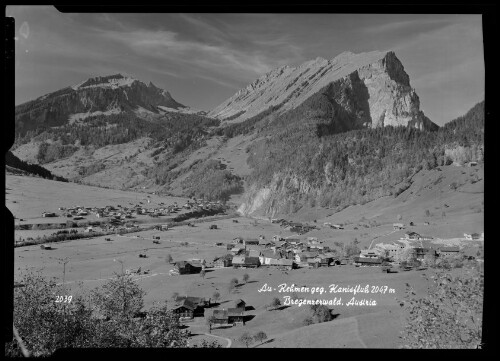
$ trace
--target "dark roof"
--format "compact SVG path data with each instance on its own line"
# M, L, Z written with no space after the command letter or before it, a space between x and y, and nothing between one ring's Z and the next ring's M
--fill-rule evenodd
M355 257L354 260L355 262L362 263L367 263L378 264L382 263L382 260L377 258L369 258L359 257Z
M459 247L444 247L440 248L440 251L443 252L459 252Z
M202 266L200 263L196 263L193 261L179 261L174 264L179 268L183 268L187 267L188 263L191 267L199 268L202 268Z
M245 301L241 299L236 299L238 300L235 300L233 304L234 304L237 309L237 306L241 304L241 303L246 304L246 302Z
M271 250L263 250L265 251L261 251L261 255L264 257L269 258L276 258L276 257L275 253Z
M243 316L244 312L242 308L229 308L227 311L227 315L230 316Z
M420 236L418 233L414 232L408 232L404 233L407 234L409 236Z
M228 315L228 310L214 310L213 313L214 318L219 319L227 319Z
M178 302L188 301L194 305L200 305L204 303L205 302L205 298L200 297L186 296L178 296L175 301Z
M260 264L260 262L259 257L245 257L244 263L247 264Z
M183 299L178 305L174 306L174 309L177 309L183 307L187 308L193 311L196 307L190 300L186 299Z

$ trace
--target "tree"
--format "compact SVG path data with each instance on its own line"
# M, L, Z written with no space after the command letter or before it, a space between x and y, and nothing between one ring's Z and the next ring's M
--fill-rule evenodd
M245 273L243 276L243 280L246 284L248 282L249 278L250 278L248 274Z
M144 303L143 301L143 297L145 293L134 280L127 275L123 274L116 274L116 278L111 279L99 288L92 291L92 298L98 312L100 312L104 317L108 317L112 319L125 318L130 319L142 309Z
M233 278L229 283L228 288L229 293L233 292L235 288L238 284L239 283L237 278Z
M238 340L245 345L246 345L247 348L253 343L254 339L248 332L244 332L246 333L242 334Z
M177 292L175 292L173 293L171 298L175 301L179 296L179 293Z
M206 323L209 327L209 333L211 333L212 325L213 325L215 320L215 316L211 315L208 315L206 318Z
M216 291L215 291L212 296L212 298L216 303L220 298L220 293Z
M201 341L201 344L195 344L191 347L196 348L222 348L222 345L215 340L209 341L208 341L204 339L204 340Z
M143 321L133 322L132 337L133 342L131 346L142 347L169 348L180 348L187 347L187 341L189 337L189 332L180 328L179 318L172 311L167 309L167 304L157 305L148 310L146 318Z
M397 216L397 220L400 221L402 220L402 217L399 213Z
M269 308L274 309L282 305L281 304L281 303L278 297L274 297L268 306Z
M206 275L205 270L201 270L200 274L200 278L201 276L204 280L205 277L205 273Z
M446 271L441 271L431 277L432 285L426 297L417 297L412 287L408 283L404 304L407 317L407 322L402 336L405 348L482 348L482 318L484 283L484 272L476 263L467 268L465 272L459 275L453 275Z
M171 254L167 254L166 258L166 262L170 264L173 262L173 256L172 258Z
M254 338L255 342L260 343L267 339L268 338L266 333L262 331L258 331L254 336Z
M346 246L344 252L345 257L349 257L356 256L360 254L360 250L356 243L354 242L352 242L352 243Z
M312 318L314 322L314 323L318 323L327 322L332 320L331 310L325 305L312 305L311 304L310 309L312 313Z

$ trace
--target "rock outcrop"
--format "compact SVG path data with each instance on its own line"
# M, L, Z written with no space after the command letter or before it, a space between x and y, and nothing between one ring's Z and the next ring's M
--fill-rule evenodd
M368 127L374 127L390 125L403 125L423 129L434 130L438 127L428 119L420 109L420 102L417 94L411 86L409 77L400 61L392 51L386 52L373 52L357 54L345 52L330 60L319 58L307 62L297 67L286 66L275 69L261 77L209 112L208 116L215 117L230 123L240 122L256 115L272 107L279 107L278 114L295 108L314 95L320 92L326 92L333 101L349 112L355 112L358 123ZM342 88L341 92L331 90Z

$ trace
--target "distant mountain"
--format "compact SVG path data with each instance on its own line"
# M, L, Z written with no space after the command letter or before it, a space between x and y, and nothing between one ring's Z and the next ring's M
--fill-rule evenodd
M346 52L331 60L318 58L296 67L282 67L269 72L208 113L195 110L178 103L165 91L123 75L93 78L16 107L16 140L12 149L15 155L24 161L41 164L53 173L77 182L110 188L127 189L237 202L241 213L254 216L288 215L320 208L338 211L351 205L362 204L387 196L396 197L410 187L414 174L437 167L474 161L482 163L484 155L484 102L477 105L465 115L439 127L426 117L420 108L419 98L410 84L410 79L394 52L375 52L356 54Z
M208 113L208 116L224 120L228 123L237 123L253 117L266 110L273 109L276 114L282 114L297 107L313 96L320 94L325 96L333 109L334 114L347 114L351 120L347 128L374 127L390 125L395 126L399 125L410 126L420 129L435 130L439 127L428 119L420 109L419 97L411 86L409 77L400 61L392 51L386 52L373 52L356 54L349 52L345 52L330 60L319 58L304 63L297 67L286 66L275 69L259 78Z
M169 92L157 87L152 83L147 84L133 78L124 76L120 74L115 75L94 77L80 83L40 97L15 107L15 128L17 134L24 135L27 131L42 128L60 126L71 120L82 119L90 115L103 114L115 114L123 112L148 112L156 114L160 112L159 106L179 110L188 108L174 100Z

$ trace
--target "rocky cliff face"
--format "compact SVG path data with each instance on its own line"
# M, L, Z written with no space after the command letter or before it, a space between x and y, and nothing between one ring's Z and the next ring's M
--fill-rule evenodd
M319 58L305 63L295 68L287 66L275 69L261 77L208 113L209 117L216 117L229 123L240 122L258 114L271 107L280 105L278 113L282 113L295 108L314 95L321 92L329 96L331 101L347 112L354 114L355 122L353 129L359 126L374 127L390 125L403 125L423 129L434 130L438 127L426 117L421 110L418 96L410 84L409 77L400 61L393 52L375 52L356 54L349 52L343 53L331 60Z
M108 76L91 78L77 85L60 90L43 96L35 100L16 106L16 132L23 133L38 126L58 126L67 122L71 115L84 113L133 111L142 108L154 112L158 112L158 106L162 106L175 109L187 108L173 99L169 92L156 87L153 83L146 84L130 77L126 77L120 74Z

